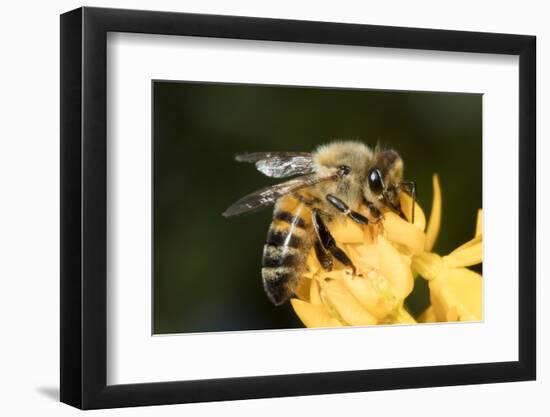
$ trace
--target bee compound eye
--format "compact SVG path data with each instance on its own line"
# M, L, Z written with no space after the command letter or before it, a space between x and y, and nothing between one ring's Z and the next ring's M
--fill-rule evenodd
M350 167L346 165L340 165L338 168L339 174L342 176L348 175L351 171L351 167Z
M383 191L382 176L380 170L377 168L373 168L369 171L368 176L368 180L370 190L375 193L380 193Z

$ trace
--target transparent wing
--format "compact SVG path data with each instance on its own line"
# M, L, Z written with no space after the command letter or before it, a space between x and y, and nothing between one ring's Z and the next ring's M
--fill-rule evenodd
M314 174L309 174L278 184L267 187L256 191L242 198L228 208L223 214L224 217L229 217L252 211L272 204L278 199L284 196L300 189L312 186L321 182L334 180L338 177L335 175L324 177L319 177Z
M257 152L255 153L241 154L236 156L236 160L240 162L245 162L254 163L257 169L265 175L270 177L281 178L297 175L303 175L313 173L314 168L312 154L303 152Z

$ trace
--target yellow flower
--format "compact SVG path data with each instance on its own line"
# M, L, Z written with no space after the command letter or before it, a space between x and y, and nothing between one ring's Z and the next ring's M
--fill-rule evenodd
M420 316L419 321L425 322L444 321L478 321L482 319L482 275L465 268L482 262L482 210L478 210L478 214L475 237L446 256L442 257L434 253L425 252L413 258L412 268L428 281L430 292L431 306Z
M406 193L401 193L401 205L407 221L390 211L385 211L383 221L363 227L347 218L330 224L330 230L339 246L345 251L356 267L358 274L352 275L351 270L336 262L331 272L324 271L312 250L307 261L307 271L303 275L300 286L291 302L295 312L307 327L332 327L366 325L417 323L404 306L404 301L414 287L414 274L421 271L413 266L421 264L434 269L435 275L423 276L429 279L432 305L427 313L436 315L438 322L444 313L447 318L453 318L449 311L456 311L459 318L471 317L471 306L464 308L463 300L469 299L472 286L468 284L468 289L463 288L457 273L476 252L467 243L440 262L453 271L441 274L446 268L436 269L437 255L430 252L439 232L441 217L441 192L438 178L434 175L434 197L431 216L427 229L425 216L419 204L415 205L414 224L410 223L410 214L412 210L412 200ZM368 210L362 207L359 211L366 215ZM478 240L481 245L481 233ZM422 318L428 318L426 313Z
M403 306L405 298L411 293L414 285L414 278L411 266L413 254L423 253L426 240L424 230L426 223L425 216L420 206L415 204L415 223L401 219L396 213L385 211L383 220L376 224L362 226L346 218L330 225L331 232L339 246L347 253L357 269L357 275L353 276L350 269L336 262L332 271L327 272L320 266L313 251L308 255L307 272L303 274L302 285L297 292L297 298L291 300L294 310L307 327L329 327L351 325L366 325L416 322ZM412 199L402 192L401 203L405 215L409 216L412 210ZM366 207L359 210L366 214Z

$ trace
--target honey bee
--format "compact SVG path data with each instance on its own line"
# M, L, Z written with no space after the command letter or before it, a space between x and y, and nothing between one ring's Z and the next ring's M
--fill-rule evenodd
M319 146L313 153L297 152L261 152L236 155L236 161L254 163L257 169L265 175L276 178L297 177L278 184L261 189L242 198L228 208L222 216L229 217L252 211L275 203L272 222L269 229L263 251L261 272L264 288L270 301L279 306L293 296L305 267L308 254L312 247L320 263L325 270L331 270L335 259L356 274L356 269L349 257L337 244L331 234L327 224L344 215L362 225L378 221L383 218L382 209L387 208L402 215L399 197L401 191L407 192L413 199L413 216L416 197L416 184L411 181L403 181L403 160L394 149L383 149L378 146L372 149L360 142L342 141ZM371 220L357 211L362 204L369 209Z

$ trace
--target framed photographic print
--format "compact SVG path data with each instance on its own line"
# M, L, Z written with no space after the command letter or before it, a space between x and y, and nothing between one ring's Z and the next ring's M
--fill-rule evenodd
M85 409L531 380L536 376L535 240L535 38L531 36L145 11L82 8L61 15L61 401Z

